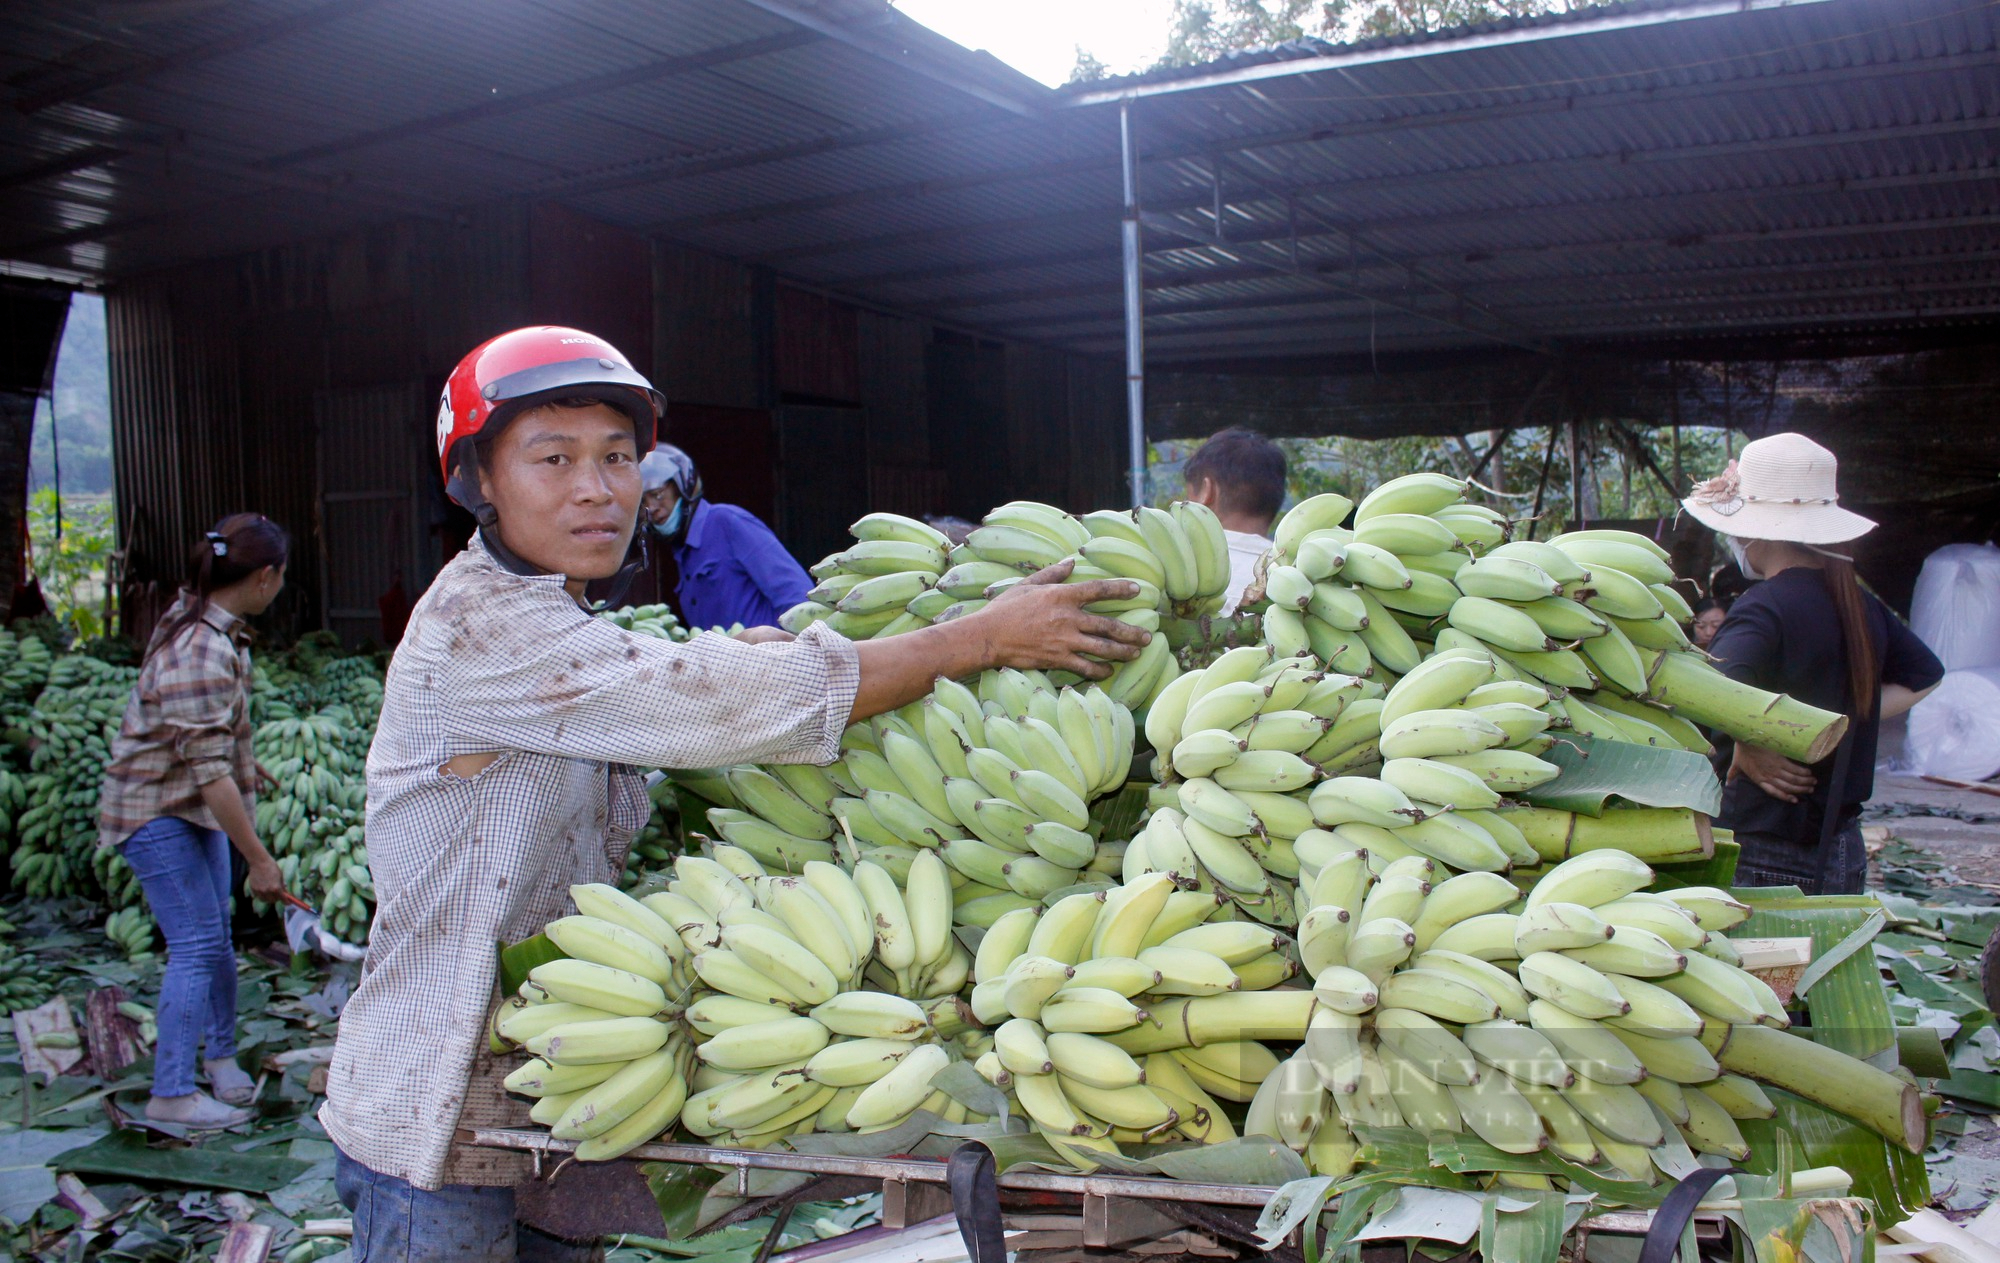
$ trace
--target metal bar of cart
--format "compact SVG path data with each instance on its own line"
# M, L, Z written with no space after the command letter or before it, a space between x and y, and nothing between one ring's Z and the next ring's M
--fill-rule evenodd
M904 1186L946 1182L946 1165L942 1160L914 1158L857 1158L765 1150L742 1150L696 1145L655 1143L638 1147L626 1156L630 1159L737 1168L740 1181L753 1169L879 1179ZM1277 1190L1270 1187L1187 1182L1167 1178L1015 1171L997 1176L1001 1189L1080 1195L1087 1205L1115 1199L1192 1202L1210 1205L1262 1208ZM567 1156L576 1142L558 1140L539 1130L477 1129L471 1134L474 1145ZM1586 1217L1577 1225L1580 1231L1641 1236L1652 1226L1651 1211L1610 1211ZM1722 1215L1702 1212L1695 1217L1698 1238L1719 1240L1725 1228Z

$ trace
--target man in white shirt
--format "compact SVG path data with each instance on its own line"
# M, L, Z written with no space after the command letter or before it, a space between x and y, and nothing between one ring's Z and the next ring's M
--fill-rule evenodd
M1287 468L1284 452L1270 439L1247 429L1231 427L1214 435L1184 464L1185 499L1206 506L1216 513L1224 529L1231 560L1231 573L1223 614L1234 613L1261 560L1271 547L1270 532L1285 495Z

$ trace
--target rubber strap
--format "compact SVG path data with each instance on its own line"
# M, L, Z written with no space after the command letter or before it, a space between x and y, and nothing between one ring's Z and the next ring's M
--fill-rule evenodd
M1654 1213L1652 1225L1643 1241L1638 1263L1672 1263L1686 1228L1706 1194L1723 1177L1738 1173L1735 1168L1705 1168L1677 1183Z
M969 1141L953 1151L948 1161L947 1178L955 1217L971 1263L1006 1263L1006 1250L997 1187L997 1168L991 1149L977 1141Z

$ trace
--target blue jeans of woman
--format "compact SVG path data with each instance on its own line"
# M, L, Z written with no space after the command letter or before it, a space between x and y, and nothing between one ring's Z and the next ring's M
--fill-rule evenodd
M513 1188L448 1185L436 1191L420 1189L400 1178L376 1172L339 1151L335 1179L337 1196L353 1214L352 1257L356 1263L591 1263L602 1258L602 1247L595 1243L574 1244L540 1232L516 1221Z
M205 1041L208 1059L234 1057L238 974L230 936L231 848L225 835L174 817L158 817L144 825L122 844L122 853L138 877L154 919L166 941L167 959L159 997L153 1093L164 1098L196 1092L196 1049Z

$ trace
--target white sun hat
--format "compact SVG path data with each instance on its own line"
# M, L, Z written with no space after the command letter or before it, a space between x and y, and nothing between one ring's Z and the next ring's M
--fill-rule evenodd
M1723 473L1696 486L1682 506L1701 523L1721 533L1743 539L1785 541L1811 545L1835 544L1855 539L1875 528L1876 522L1840 507L1836 488L1837 460L1830 450L1797 433L1781 433L1750 442Z

